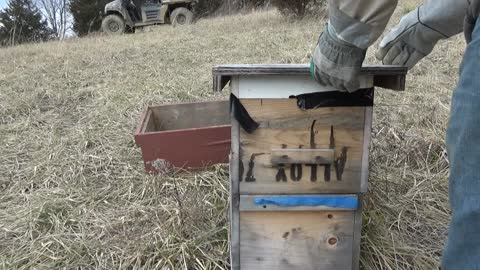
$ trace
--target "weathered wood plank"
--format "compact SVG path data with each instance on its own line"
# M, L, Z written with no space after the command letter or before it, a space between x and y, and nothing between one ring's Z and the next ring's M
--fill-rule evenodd
M269 270L273 269L288 270L300 269L305 270L347 270L352 268L353 220L354 222L353 211L337 211L311 212L241 212L241 234L241 264L242 270Z
M258 64L256 65L218 65L213 67L214 86L213 90L217 92L221 91L231 78L233 76L270 75L303 75L310 76L309 64ZM405 90L405 79L408 69L402 66L374 65L364 65L362 69L362 76L370 75L373 76L373 85L389 89L401 91Z
M310 64L226 64L224 65L217 65L213 67L213 74L232 75L252 75L265 74L272 75L281 74L304 75L310 75ZM364 65L361 70L361 74L384 75L404 75L408 72L408 67L389 65Z
M313 199L303 196L317 194L329 194L321 196L334 196L366 192L368 179L368 150L371 129L373 92L369 90L357 92L366 96L367 101L362 103L352 102L329 102L339 100L337 92L323 93L293 98L288 98L293 95L320 91L318 84L308 77L308 65L256 65L236 66L216 68L216 86L222 87L232 75L231 91L240 101L251 118L260 125L251 134L244 131L232 116L232 145L230 174L231 184L231 266L233 270L266 269L292 270L297 269L327 270L348 269L358 270L359 265L361 230L361 208L355 210L322 206L308 206ZM405 68L380 66L382 67L365 67L363 76L370 79L370 85L379 83L380 76L388 79L380 82L393 87L404 88ZM278 206L283 204L291 205L294 199L302 206ZM321 204L328 204L332 201L319 197ZM282 195L295 196L288 203ZM345 100L354 96L348 94ZM302 109L297 105L297 98Z
M363 204L362 206L363 199L363 195L359 193L358 197L359 199L359 203L357 211L355 211L354 216L354 229L353 246L352 244L353 251L352 266L352 270L359 270L360 268L360 245L361 241L362 225L362 216Z
M352 128L363 128L364 107L328 107L309 110L301 110L296 103L296 99L242 99L241 102L252 118L260 122L267 122L271 120L284 120L281 127L288 127L288 124L294 125L300 121L307 121L311 122L314 118L317 120L316 125L329 124L337 126L345 126L352 125ZM272 126L263 126L267 128Z
M146 123L143 127L141 131L143 133L150 132L154 132L158 130L156 126L155 119L154 119L152 110L147 110L147 112L145 116L144 121Z
M364 125L365 107L336 107L320 108L309 110L302 110L297 107L295 100L288 99L249 100L241 100L252 118L261 125L252 135L240 129L240 144L242 155L241 160L244 168L244 173L240 183L240 194L301 194L324 193L356 193L361 191L361 184L362 162L364 143ZM272 163L272 151L283 148L290 149L326 149L334 149L334 164L321 166L310 162L281 167Z
M240 164L240 159L241 155L240 150L240 128L239 124L231 114L231 141L230 168L230 240L230 258L231 270L241 270L240 259L240 214L239 210L240 206L240 197L239 184L242 174Z
M271 149L271 162L274 166L278 165L303 164L332 165L334 161L334 149Z
M155 131L172 130L199 128L203 128L211 126L215 126L230 125L229 107L229 103L228 99L223 101L213 101L163 105L150 107L153 114L152 116L155 123ZM192 110L197 113L192 114ZM205 117L206 113L210 117Z
M274 205L268 204L270 205L258 205L254 203L255 199L263 198L269 196L263 195L240 195L240 211L260 211L264 212L277 211L342 211L346 210L347 211L351 211L351 209L337 207L321 206L303 206L287 207ZM342 195L344 196L348 196L353 198L358 196L356 195ZM275 197L283 197L286 195L280 195L282 196L275 195ZM337 195L323 195L326 196L339 196ZM301 195L297 195L296 197L301 197Z
M371 107L365 107L364 128L364 133L362 161L362 165L361 186L361 192L366 193L368 189L369 167L369 152L371 137L372 128L373 108Z

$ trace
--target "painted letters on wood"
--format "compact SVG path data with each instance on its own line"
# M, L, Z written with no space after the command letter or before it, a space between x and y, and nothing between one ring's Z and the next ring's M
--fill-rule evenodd
M298 108L295 99L243 99L242 103L252 118L260 124L259 128L250 134L242 130L240 132L240 146L241 150L240 167L244 167L245 173L240 175L240 194L277 194L340 193L360 193L364 129L365 107L336 107L318 108L310 110L302 110Z

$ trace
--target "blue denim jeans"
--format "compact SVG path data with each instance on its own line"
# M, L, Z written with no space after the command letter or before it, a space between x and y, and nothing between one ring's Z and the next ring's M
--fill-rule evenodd
M450 166L449 191L450 204L452 212L452 217L449 229L448 238L442 260L442 270L480 270L480 19L473 33L473 40L467 47L460 70L460 78L456 89L453 93L450 119L447 134L447 148Z

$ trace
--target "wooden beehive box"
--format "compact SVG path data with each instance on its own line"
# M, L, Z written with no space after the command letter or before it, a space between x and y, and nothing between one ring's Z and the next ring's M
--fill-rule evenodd
M230 150L230 136L231 132L229 114L229 101L209 101L207 102L181 103L147 107L141 117L135 132L135 143L141 147L146 172L156 173L171 167L190 169L196 169L218 163L227 163Z
M359 265L361 226L361 196L367 191L368 171L368 150L370 139L374 85L403 91L406 69L401 67L364 67L361 79L361 90L351 94L339 92L332 88L318 85L309 75L308 65L227 65L214 67L214 87L220 91L229 81L231 94L230 101L232 128L230 162L231 200L231 266L233 270L268 269L308 269L329 270L358 269Z

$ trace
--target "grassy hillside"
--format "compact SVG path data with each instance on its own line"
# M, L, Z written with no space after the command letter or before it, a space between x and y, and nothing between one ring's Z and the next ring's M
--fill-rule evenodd
M185 28L158 27L151 32L115 37L95 37L71 40L63 43L49 43L0 49L0 269L228 269L228 220L227 211L228 189L228 170L220 165L204 172L167 176L145 176L140 151L133 143L133 129L145 105L224 98L227 94L213 95L211 88L211 66L223 63L306 63L324 22L310 18L299 22L287 22L274 11L206 20ZM370 188L365 205L362 263L364 269L437 269L449 218L447 195L447 164L444 145L444 132L448 116L451 91L457 78L457 69L464 47L462 39L458 37L441 43L434 53L413 70L408 77L408 90L404 93L377 90L371 158ZM404 2L396 13L394 21L412 5ZM369 52L368 62L374 63L373 50Z

